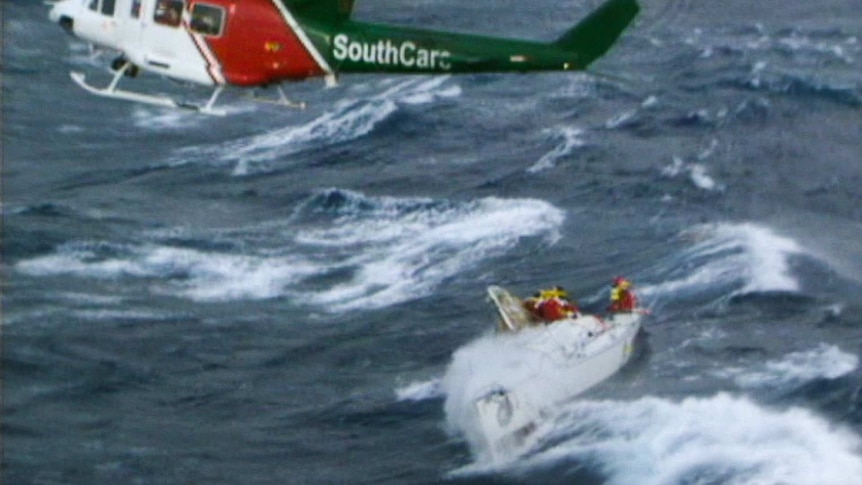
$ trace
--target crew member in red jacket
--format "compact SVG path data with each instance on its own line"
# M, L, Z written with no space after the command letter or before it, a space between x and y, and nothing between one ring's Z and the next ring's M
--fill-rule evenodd
M633 312L637 306L637 298L631 290L631 282L622 277L616 277L613 282L610 295L610 306L608 310L612 313L621 312Z
M535 297L525 302L534 315L546 322L551 322L568 318L575 318L580 315L577 306L568 299L568 295L562 287L556 286L550 289L543 290Z

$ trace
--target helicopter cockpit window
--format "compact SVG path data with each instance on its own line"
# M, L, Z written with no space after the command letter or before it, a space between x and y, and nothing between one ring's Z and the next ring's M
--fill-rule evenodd
M180 24L183 7L183 0L159 0L156 5L154 12L153 20L157 23L163 25L175 27Z
M224 21L224 11L222 8L205 4L196 3L193 7L191 17L190 27L192 31L209 36L217 36L221 35Z

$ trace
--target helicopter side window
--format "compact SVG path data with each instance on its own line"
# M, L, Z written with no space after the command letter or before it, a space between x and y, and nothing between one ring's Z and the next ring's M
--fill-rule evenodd
M100 12L104 15L109 16L113 16L115 9L115 0L90 0L88 4L88 9L96 12Z
M204 4L196 3L193 7L191 17L190 27L192 31L205 35L212 36L217 36L221 35L224 21L224 10L220 7Z
M102 14L109 16L113 16L115 9L115 0L102 0L102 5L101 10Z
M131 17L136 19L140 17L141 5L141 0L132 0L131 11Z
M179 26L181 20L181 16L183 8L183 0L159 0L155 7L153 19L156 23L163 25L174 27Z

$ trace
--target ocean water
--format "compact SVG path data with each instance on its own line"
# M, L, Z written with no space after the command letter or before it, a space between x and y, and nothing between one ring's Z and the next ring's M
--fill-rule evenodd
M49 21L42 1L6 0L2 5L2 483L7 484L203 484L465 483L657 485L695 484L856 485L862 476L862 42L862 2L644 0L642 15L592 74L490 75L451 77L345 76L334 90L317 80L285 86L291 98L309 103L303 111L252 103L238 90L222 97L229 116L218 118L94 98L70 82L68 70L85 70L94 83L109 81L103 62ZM492 461L463 424L469 394L505 378L504 360L530 359L496 341L485 287L496 283L523 296L549 284L563 284L586 310L602 311L610 280L619 273L630 278L649 310L640 354L621 373L555 408L537 425L535 442L502 460ZM358 0L359 19L551 40L600 2L551 0L475 2ZM124 87L204 100L208 92L144 75Z

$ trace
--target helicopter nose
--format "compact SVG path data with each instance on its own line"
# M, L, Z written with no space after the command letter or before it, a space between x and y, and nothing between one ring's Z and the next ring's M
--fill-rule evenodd
M71 17L65 15L61 15L58 21L59 25L68 33L71 34L73 33L74 21Z
M73 17L69 15L72 8L69 1L63 0L53 3L49 13L49 19L54 22L58 23L66 32L71 34L73 32L74 22Z

